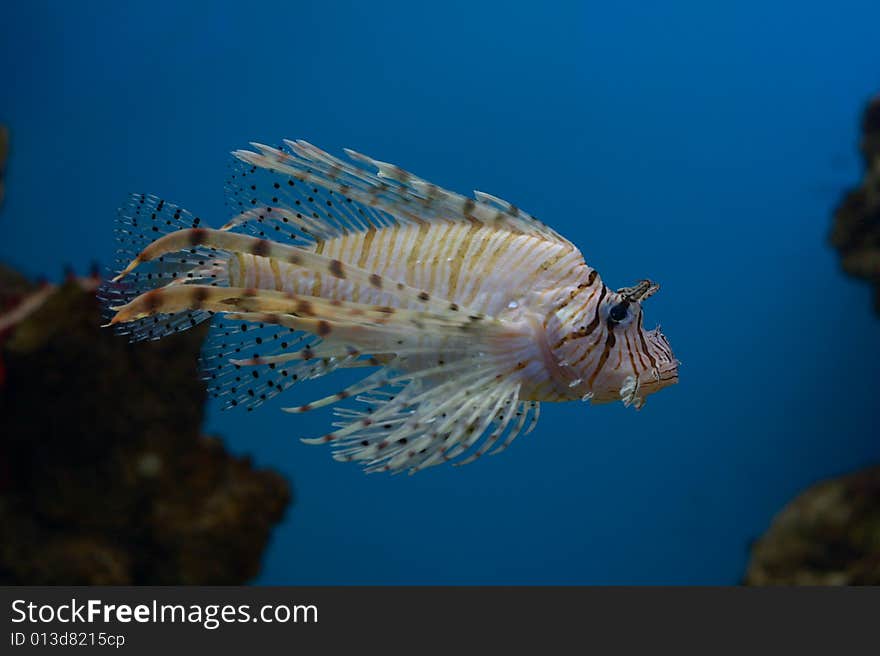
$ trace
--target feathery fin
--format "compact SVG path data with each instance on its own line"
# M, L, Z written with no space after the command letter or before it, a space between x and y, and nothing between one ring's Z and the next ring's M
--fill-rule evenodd
M250 170L267 169L286 182L277 181L278 187L304 185L310 191L321 190L340 201L315 211L318 217L326 216L325 225L336 225L336 230L365 230L342 211L352 203L364 212L354 214L365 222L373 215L382 226L390 222L420 224L433 221L476 221L568 245L568 241L551 228L509 203L482 193L475 200L447 190L422 179L395 165L379 161L349 149L344 150L353 161L376 169L375 173L362 166L343 161L304 141L285 141L286 150L257 143L251 144L255 150L235 150L232 155L251 166ZM247 203L258 200L253 198L249 201L235 200L237 208L247 209Z
M115 280L108 276L99 288L97 295L105 318L109 321L114 313L113 308L129 303L142 294L164 286L198 283L221 286L227 282L227 255L208 248L188 247L169 252L151 262L145 263L142 268L124 280ZM158 237L178 230L198 228L201 220L178 206L152 195L132 194L126 203L118 210L115 231L118 246L116 262L121 268ZM208 319L210 311L188 310L169 314L155 314L147 318L126 323L117 323L114 327L117 333L128 335L131 341L154 340L192 327Z

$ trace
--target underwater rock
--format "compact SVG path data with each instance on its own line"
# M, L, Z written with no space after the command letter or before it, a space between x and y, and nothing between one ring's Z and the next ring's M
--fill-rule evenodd
M745 581L747 585L880 585L880 465L855 473L821 482L806 490L786 506L774 519L769 530L754 546Z
M863 115L860 148L865 163L865 172L862 185L846 194L834 214L834 222L830 237L831 244L839 251L843 269L852 276L868 280L875 286L875 307L880 314L880 95L870 102Z
M70 277L62 286L36 286L0 265L0 353L6 376L0 383L0 521L4 536L0 543L0 584L241 584L256 576L272 528L282 517L292 495L287 482L276 472L254 469L248 459L229 455L218 440L200 434L207 391L198 374L198 358L205 326L154 342L134 344L98 326L102 321L93 278Z
M778 513L767 532L754 544L744 583L748 585L880 585L880 465L858 472L821 482L803 492ZM839 251L843 269L850 275L867 280L875 286L875 306L880 314L880 95L869 103L863 115L860 146L865 168L862 185L846 193L835 212L830 242Z

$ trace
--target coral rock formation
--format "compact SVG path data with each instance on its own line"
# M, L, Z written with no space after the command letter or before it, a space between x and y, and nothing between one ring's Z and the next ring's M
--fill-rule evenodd
M44 286L44 297L27 312L13 313L40 292L20 277L0 267L0 313L15 317L14 325L6 325L0 348L6 379L0 385L0 555L0 584L240 584L255 576L273 525L280 520L291 497L287 482L275 472L254 469L247 459L230 456L216 439L202 436L200 428L207 391L198 376L197 357L205 330L197 329L155 342L132 344L100 326L101 316L91 283L73 278L58 288Z
M745 583L752 585L880 585L880 466L816 484L798 496L779 513L766 533L753 547ZM869 280L875 285L877 309L880 313L880 95L870 102L863 115L861 148L866 170L862 186L847 193L835 213L830 241L840 252L843 269L851 275Z
M865 164L865 173L862 185L846 194L835 213L830 239L833 246L839 251L843 268L848 274L871 281L875 288L875 307L880 313L880 97L876 97L868 106L863 115L861 149Z
M787 505L776 517L767 533L755 544L746 577L746 583L752 585L880 585L880 467L873 467L847 476L822 482L808 489Z

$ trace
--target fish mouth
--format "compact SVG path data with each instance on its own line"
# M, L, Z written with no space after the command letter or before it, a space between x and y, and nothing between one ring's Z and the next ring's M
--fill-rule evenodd
M677 362L675 366L665 371L658 371L656 375L644 374L644 380L639 381L639 391L642 396L646 396L657 392L667 387L678 384L679 378Z
M645 336L656 360L654 369L641 373L639 387L644 396L654 393L679 382L679 367L681 363L674 355L668 340L659 327L647 332Z
M677 368L668 369L662 373L658 371L653 372L649 371L640 374L636 391L636 396L643 401L649 396L667 387L677 384L679 380ZM622 400L621 390L613 387L602 389L597 389L590 398L591 404L596 405L618 402Z

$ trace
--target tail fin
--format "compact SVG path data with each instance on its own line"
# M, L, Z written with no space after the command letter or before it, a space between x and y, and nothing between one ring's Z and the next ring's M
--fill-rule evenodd
M227 262L229 255L211 248L197 247L165 255L143 265L120 281L112 282L110 274L99 289L98 294L105 319L109 321L115 312L113 308L129 303L140 294L163 286L193 283L216 285L228 285ZM132 194L118 212L115 230L118 247L116 254L116 265L121 268L138 255L148 244L165 234L179 230L199 227L200 219L179 207L153 195ZM190 310L171 314L159 314L128 323L120 323L113 326L117 333L129 335L130 341L153 340L190 328L208 319L213 313L200 310Z

